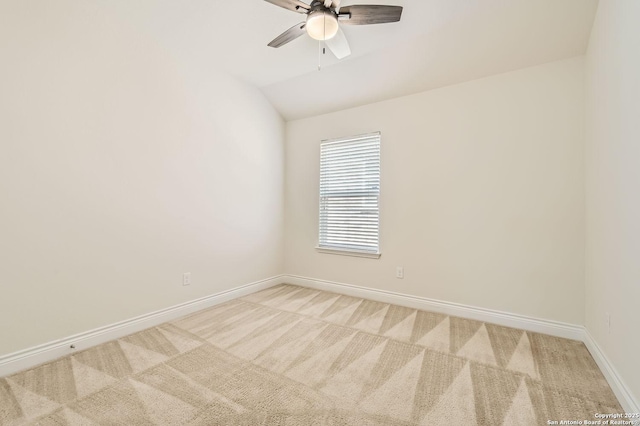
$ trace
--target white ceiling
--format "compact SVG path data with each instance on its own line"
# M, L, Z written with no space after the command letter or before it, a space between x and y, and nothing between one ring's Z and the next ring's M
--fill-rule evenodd
M365 26L342 26L352 48L352 55L338 62L329 52L319 59L318 43L304 36L278 49L268 48L267 43L288 28L304 20L304 16L259 0L196 0L176 2L166 0L133 2L120 0L132 24L149 31L175 55L198 57L199 63L213 71L221 68L260 88L278 111L288 120L311 116L470 80L494 74L583 54L586 48L598 0L342 0L342 5L359 4L391 4L405 7L400 23Z

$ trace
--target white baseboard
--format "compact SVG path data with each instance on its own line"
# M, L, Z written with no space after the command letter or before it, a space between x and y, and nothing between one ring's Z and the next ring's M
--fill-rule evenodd
M194 312L283 283L293 284L315 289L328 291L450 315L582 341L591 353L625 411L632 413L640 412L640 405L589 332L582 326L524 316L520 315L382 290L292 275L280 275L237 287L232 289L89 331L0 357L0 378L103 343L164 323Z
M235 288L133 318L54 341L0 357L0 378L36 366L90 347L110 341L178 318L205 308L210 307L279 284L283 282L282 276L277 276L244 285Z
M408 307L491 323L576 340L583 340L584 332L584 327L577 325L542 319L488 309L470 306L388 291L363 287L347 284L327 281L292 275L285 275L281 278L288 283L316 289L334 292Z
M606 379L626 413L640 413L640 405L618 373L588 330L585 328L584 342Z
M625 411L629 413L640 413L640 406L613 366L601 350L586 328L582 326L520 315L488 309L470 306L388 291L292 275L282 275L283 282L315 289L329 291L346 295L400 305L422 310L441 313L530 331L554 336L582 341L586 346L603 373L614 393Z

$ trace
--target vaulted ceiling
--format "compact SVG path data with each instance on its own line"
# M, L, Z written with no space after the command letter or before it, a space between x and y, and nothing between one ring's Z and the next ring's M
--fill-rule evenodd
M176 2L161 0L143 2L122 2L132 23L151 33L176 55L188 55L198 58L203 67L223 69L260 88L278 111L288 120L315 115L457 83L578 55L585 53L598 0L342 0L342 5L359 4L390 4L405 7L400 23L365 26L342 26L351 46L352 56L337 61L330 53L319 55L319 42L304 36L278 49L268 47L267 43L283 31L304 20L304 16L275 6L262 0L195 0Z

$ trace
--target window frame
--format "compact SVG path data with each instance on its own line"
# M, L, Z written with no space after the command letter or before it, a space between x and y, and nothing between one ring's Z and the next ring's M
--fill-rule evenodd
M382 169L382 136L380 131L338 138L322 140L319 145L319 170L318 177L319 181L318 194L318 206L317 210L318 214L317 231L318 241L315 250L320 253L378 259L381 257L381 183ZM378 147L378 159L379 163L378 178L380 182L378 186L376 203L377 209L377 251L360 250L356 249L320 245L322 220L321 215L322 198L321 194L322 158L322 146L325 144L354 141L372 137L377 137Z

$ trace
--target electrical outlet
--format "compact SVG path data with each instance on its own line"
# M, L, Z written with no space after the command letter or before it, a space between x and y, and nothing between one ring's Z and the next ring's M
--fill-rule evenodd
M404 269L402 266L398 266L397 268L396 266L396 278L401 279L405 278L404 277Z
M182 281L183 286L186 286L191 284L191 273L189 272L185 272L187 273L183 273L183 283Z

